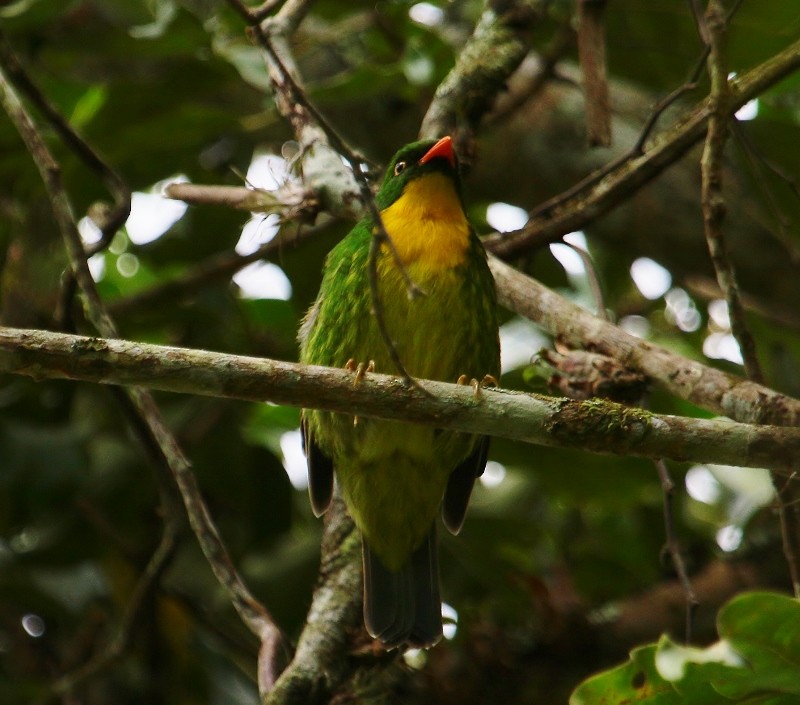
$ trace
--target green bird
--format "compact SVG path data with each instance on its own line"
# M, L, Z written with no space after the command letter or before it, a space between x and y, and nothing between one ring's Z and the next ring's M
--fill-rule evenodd
M364 586L364 620L367 631L387 648L432 646L442 635L436 521L440 507L445 525L453 534L461 529L475 479L483 473L487 457L489 438L413 424L356 417L340 413L303 410L301 428L308 465L310 501L317 517L331 504L335 475L349 512L362 535ZM405 367L415 377L446 381L500 377L500 359L495 287L484 249L465 216L457 161L450 136L437 141L419 141L402 148L392 159L376 199L381 219L407 274L425 294L409 298L405 275L387 246L382 246L377 261L379 298L385 326ZM330 252L326 260L320 291L299 332L302 363L354 369L359 362L358 381L365 367L389 374L397 372L374 317L369 279L369 252L375 224L367 216Z

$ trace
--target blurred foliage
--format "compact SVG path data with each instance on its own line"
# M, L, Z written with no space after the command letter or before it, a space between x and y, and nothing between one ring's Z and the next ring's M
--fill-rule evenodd
M462 536L442 538L443 595L458 613L457 635L428 654L426 668L414 672L420 702L565 702L577 681L623 658L633 643L603 627L603 613L676 578L663 552L663 493L652 463L497 441L490 456L506 472L500 484L479 486ZM162 522L153 472L109 389L5 377L0 389L0 703L24 703L43 695L51 681L102 651L120 623L135 584L159 540ZM41 90L138 192L179 173L194 182L239 185L256 150L277 153L293 135L274 109L262 58L245 37L241 20L220 0L12 0L0 4L0 25ZM301 630L316 575L320 526L283 468L292 461L282 438L298 428L297 410L163 394L157 398L191 461L226 542L250 586L292 638ZM293 46L311 97L350 142L378 163L415 136L423 113L482 9L476 0L432 3L442 14L434 26L411 20L409 1L339 2L320 0L298 30ZM145 602L125 657L84 685L80 703L255 703L255 641L240 623L186 529L154 594ZM621 210L586 229L608 310L653 341L740 374L737 363L706 358L708 336L729 332L709 314L710 297L690 285L709 273L698 206L699 166L690 157ZM777 173L797 174L800 109L797 75L762 96L757 118L741 126L758 151L756 171L741 150L731 149L732 209L733 249L755 307L751 320L772 386L790 392L800 390L797 366L800 336L792 291L800 279L776 275L775 265L794 266L798 240L796 185ZM286 247L274 259L292 283L290 300L250 298L227 277L209 278L204 285L145 309L127 308L117 322L126 338L293 360L295 330L316 292L323 256L348 226L338 223L301 248ZM497 199L529 209L608 159L611 151L586 149L578 91L566 80L522 103L516 114L486 125L467 186L472 212L484 231L486 206ZM0 300L5 325L51 327L65 259L38 175L9 121L0 119ZM619 149L632 142L653 101L684 82L702 50L686 2L618 0L606 11L610 74L615 82L615 138ZM224 208L192 207L160 237L138 245L123 231L102 256L101 292L111 304L175 278L236 245L247 217ZM759 583L788 587L776 523L763 509L740 517L730 511L743 491L728 487L704 501L687 497L682 484L687 467L674 465L676 525L690 573L697 574L720 557L759 565ZM731 69L741 73L780 50L798 35L800 20L792 2L743 3L730 32ZM108 196L97 178L45 128L78 215ZM544 282L592 307L585 276L566 273L547 249L518 263ZM672 282L658 297L646 299L631 279L630 264L643 255L655 258L671 272ZM550 14L532 36L532 51L546 51L572 9L566 0L549 4ZM698 408L653 389L645 403L662 413L707 415ZM524 362L504 375L504 386L533 389L538 377ZM716 532L737 520L745 535L723 555ZM767 601L749 634L770 633L776 601ZM656 678L654 646L634 653L635 668ZM514 342L521 360L532 360L542 343L542 335ZM680 641L681 610L670 624L653 623L652 641L666 628ZM567 76L577 51L570 46L563 66ZM597 702L586 685L575 702ZM700 605L707 622L717 606Z
M704 649L681 646L664 636L658 644L639 648L632 652L629 663L586 680L573 694L569 705L647 703L654 705L757 705L790 705L800 698L797 670L800 663L800 636L796 627L800 620L800 605L797 600L772 593L747 593L736 598L721 608L718 617L718 630L721 640Z

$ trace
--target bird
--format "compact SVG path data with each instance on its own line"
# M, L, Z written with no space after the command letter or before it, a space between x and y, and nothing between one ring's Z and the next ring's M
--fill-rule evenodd
M437 538L437 514L451 534L460 532L475 481L483 473L487 460L489 437L388 420L365 418L341 413L304 409L301 414L301 432L307 461L311 509L318 518L329 508L337 484L362 539L364 624L369 634L385 648L429 648L441 639L442 625ZM450 135L440 139L414 142L400 149L392 159L374 201L394 250L383 242L376 257L378 300L386 330L404 367L412 377L452 382L471 380L478 396L484 380L496 384L501 372L496 293L485 250L465 215L458 161ZM372 370L388 374L398 372L377 323L370 286L370 246L379 229L367 215L327 255L318 296L303 320L298 336L301 363L356 369L356 383ZM408 277L424 294L409 297Z

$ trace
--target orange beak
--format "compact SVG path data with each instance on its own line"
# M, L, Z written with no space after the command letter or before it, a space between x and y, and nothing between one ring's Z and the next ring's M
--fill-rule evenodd
M450 136L445 136L435 143L418 162L420 165L428 162L436 158L446 158L449 162L451 167L455 168L455 156L453 148L452 139Z

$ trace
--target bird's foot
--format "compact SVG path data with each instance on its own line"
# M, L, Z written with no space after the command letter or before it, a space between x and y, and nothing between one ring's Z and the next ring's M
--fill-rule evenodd
M349 358L345 365L345 369L355 373L354 386L358 386L365 375L370 372L374 372L375 368L375 364L374 360L370 360L368 363L362 362L356 362L354 358Z
M357 387L366 374L375 370L375 364L374 360L371 360L367 363L361 362L357 362L352 357L346 362L345 367L348 371L355 372L354 383L353 382L354 387ZM353 427L357 426L359 422L359 418L357 415L353 417Z
M470 379L467 375L463 374L457 378L456 384L461 385L465 385L469 384L473 389L474 395L476 399L481 399L481 389L491 386L496 388L499 387L499 381L492 375L486 374L480 382L474 378Z

